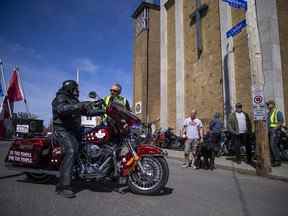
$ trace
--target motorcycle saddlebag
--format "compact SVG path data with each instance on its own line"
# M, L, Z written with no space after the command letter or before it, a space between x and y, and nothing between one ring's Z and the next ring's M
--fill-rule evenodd
M49 142L46 138L42 137L44 138L30 138L18 139L14 141L13 142L8 152L5 162L9 163L16 166L21 166L31 168L36 168L44 164L43 163L43 162L48 161L49 155Z

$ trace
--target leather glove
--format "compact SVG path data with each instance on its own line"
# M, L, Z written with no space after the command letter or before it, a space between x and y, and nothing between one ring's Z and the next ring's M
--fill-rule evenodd
M104 115L106 112L104 108L103 110L102 106L99 106L97 102L92 102L89 104L87 104L86 109L86 115L91 116L95 116Z
M80 102L77 104L76 105L80 111L82 115L83 114L84 115L86 113L90 106L90 102L84 101L85 102Z

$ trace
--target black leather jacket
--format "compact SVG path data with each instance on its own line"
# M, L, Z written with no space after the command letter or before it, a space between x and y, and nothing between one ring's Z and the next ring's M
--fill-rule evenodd
M81 115L83 111L84 110L81 110L83 106L82 106L77 97L70 95L62 89L60 89L57 93L52 103L53 121L53 125L55 129L60 128L61 128L65 129L69 131L73 131L77 133L80 132L81 122Z

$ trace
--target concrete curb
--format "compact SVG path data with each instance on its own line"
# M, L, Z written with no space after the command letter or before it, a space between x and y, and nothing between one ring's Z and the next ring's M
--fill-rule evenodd
M236 171L237 173L246 175L257 176L266 178L274 180L282 181L288 183L288 177L275 175L274 174L270 174L267 176L261 176L257 175L256 170L255 171L242 168L241 168L225 165L215 163L216 168L224 170L232 171ZM169 156L169 154L168 152L167 158L180 161L183 161L183 158L178 157L174 156Z

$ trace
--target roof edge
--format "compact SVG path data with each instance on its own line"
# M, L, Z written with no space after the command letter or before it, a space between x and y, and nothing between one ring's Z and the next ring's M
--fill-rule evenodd
M160 7L159 5L145 2L142 2L134 12L132 15L132 18L136 19L138 16L143 10L143 9L148 8L156 10L159 10L160 12Z

